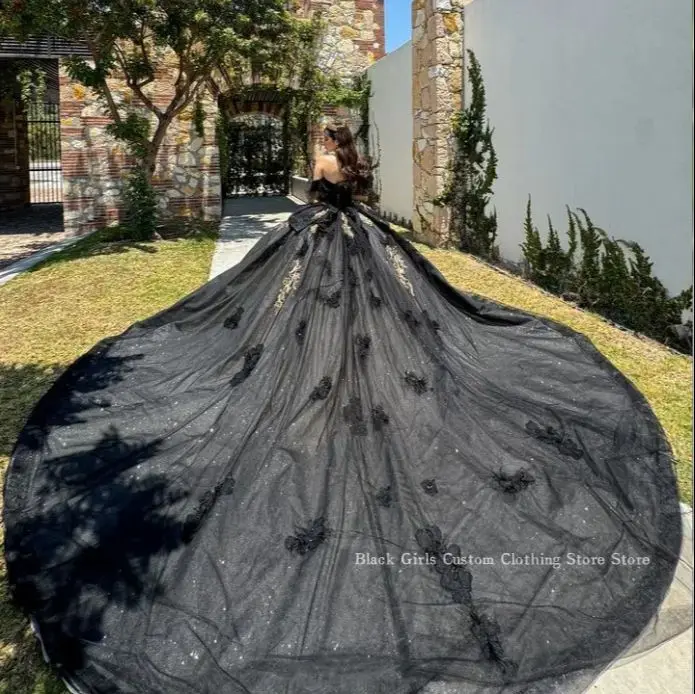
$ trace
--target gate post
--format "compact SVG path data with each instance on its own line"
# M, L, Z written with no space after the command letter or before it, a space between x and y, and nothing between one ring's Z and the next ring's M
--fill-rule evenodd
M412 0L413 96L413 225L415 237L424 242L440 247L450 244L449 212L447 208L435 206L433 200L444 192L452 150L452 119L462 106L463 40L463 7L468 0Z
M0 155L0 210L18 209L30 204L30 183L28 134L26 112L20 99L7 98L0 100Z

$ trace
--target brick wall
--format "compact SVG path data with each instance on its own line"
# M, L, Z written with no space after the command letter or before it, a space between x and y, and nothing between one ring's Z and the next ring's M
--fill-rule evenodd
M21 103L8 99L4 100L0 99L0 210L14 209L26 205L30 202L29 155L26 117Z
M124 179L132 166L121 145L106 133L110 120L92 92L71 81L62 66L60 72L61 142L64 189L64 219L68 233L83 233L120 220L122 216L122 188ZM171 126L161 148L154 180L155 189L160 193L160 206L163 213L175 215L197 214L209 219L219 218L221 210L219 154L215 139L215 118L218 108L216 100L207 93L204 99L206 122L203 138L198 136L193 125L193 106L184 112ZM362 72L385 53L383 0L306 0L304 7L297 11L304 15L321 8L329 25L320 52L321 65L338 73L347 79ZM146 92L160 106L167 106L176 69L172 65L162 70ZM118 104L131 99L133 95L123 82L112 80L111 85ZM321 131L319 127L312 135L320 142ZM343 112L336 115L349 118L351 114ZM336 111L330 108L326 113L333 115Z
M61 66L60 77L61 144L63 174L64 224L68 233L83 233L121 220L123 212L122 197L123 183L134 162L127 156L122 145L106 132L106 126L111 122L93 93L71 80ZM221 208L218 150L215 140L215 118L218 105L207 94L203 101L206 117L203 138L194 130L192 105L171 124L161 147L153 180L163 215L199 215L206 219L219 219ZM166 66L146 93L159 107L165 107L170 99L174 68ZM122 82L113 79L111 86L117 103L133 100L132 91Z
M319 54L319 65L348 79L365 72L369 65L385 55L384 10L384 0L309 0L305 8L301 13L320 11L328 25ZM359 114L344 108L329 108L324 110L324 115L327 119L336 118L347 121L354 133L361 126ZM321 147L323 140L323 126L317 123L312 129L310 136L310 157Z

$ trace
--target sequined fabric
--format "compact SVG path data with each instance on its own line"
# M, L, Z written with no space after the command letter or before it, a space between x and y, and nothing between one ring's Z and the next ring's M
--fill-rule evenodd
M319 182L319 201L303 207L260 240L244 260L169 308L99 344L69 367L35 407L14 449L5 489L6 558L13 599L32 617L46 654L75 692L89 694L410 694L443 677L469 694L574 693L628 647L654 616L674 573L682 535L670 447L645 400L585 338L558 324L461 293L404 239L364 206L352 204L348 188ZM613 553L649 558L646 566L546 564L542 558L569 555L610 558ZM673 634L689 620L675 611L660 621L661 637Z

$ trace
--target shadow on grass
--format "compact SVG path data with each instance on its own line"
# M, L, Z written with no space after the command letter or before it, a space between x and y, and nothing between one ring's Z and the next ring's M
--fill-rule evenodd
M54 241L46 241L27 243L22 245L20 250L5 258L0 258L0 270L1 270L28 258L37 253L53 245Z
M56 413L60 412L63 424L78 421L81 409L94 407L99 402L95 393L121 380L130 369L137 356L128 359L108 357L102 354L115 337L105 338L71 364L57 363L45 365L27 364L20 366L0 364L0 457L10 457L18 435L35 407L54 385L64 391L67 386L72 391L71 397L62 401L58 392L52 392L49 398L44 400L42 406L45 411L49 400ZM80 400L81 394L91 394L88 399Z
M106 633L117 635L116 622L138 613L139 606L160 594L158 559L164 558L184 543L180 513L188 495L187 490L172 485L168 476L141 473L137 467L157 454L163 441L157 438L142 442L129 440L105 418L92 443L60 456L55 453L59 441L53 437L50 448L45 445L53 425L82 421L86 410L101 406L99 391L123 379L131 367L130 359L109 359L99 354L98 346L76 361L41 398L19 434L13 460L5 477L3 521L5 526L4 551L8 575L0 561L0 694L56 694L65 688L44 664L38 643L27 626L27 615L32 615L40 628L42 643L57 672L79 672L87 665L89 648L99 648ZM26 380L22 399L15 402L15 430L19 428L35 401L58 372L58 367L26 367L5 373L5 386ZM113 617L121 609L126 616ZM91 686L107 686L105 680Z
M29 364L16 366L0 364L0 457L9 457L15 441L32 408L66 368L66 363L55 363L46 365Z
M0 694L67 694L67 690L53 669L47 666L43 659L38 641L32 633L23 614L9 602L4 567L0 561Z
M127 228L121 226L117 226L100 229L78 241L68 247L49 256L43 261L28 269L28 272L34 272L72 260L104 255L111 255L136 250L146 253L153 254L158 251L157 245L158 241L177 241L181 240L202 242L216 239L218 235L218 224L214 222L204 222L197 220L172 220L158 229L159 239L147 240L132 239Z
M131 479L124 466L114 466L114 471L97 486L89 488L85 471L90 461L117 450L126 457L128 470L156 453L159 441L140 447L128 446L113 430L92 450L76 458L50 461L58 469L35 490L41 499L50 499L54 505L48 512L5 508L7 576L2 575L0 614L0 646L4 652L0 667L0 691L33 693L38 684L53 680L51 691L62 691L55 676L64 672L78 672L86 668L89 648L98 648L105 636L104 613L110 609L110 635L117 634L113 614L119 608L136 613L146 601L160 594L156 559L167 555L183 542L180 524L170 508L187 497L185 491L172 489L167 478L157 475ZM39 625L44 649L53 665L50 669L44 665L37 640L28 628L25 615L32 615ZM83 489L79 502L74 504L68 495L77 493L81 485ZM68 464L64 479L57 479L64 462Z

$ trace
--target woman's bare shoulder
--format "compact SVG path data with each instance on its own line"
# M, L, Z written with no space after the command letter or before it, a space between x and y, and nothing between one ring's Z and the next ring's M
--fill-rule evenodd
M328 153L323 153L319 156L317 161L321 163L326 168L337 168L338 164L335 155Z

